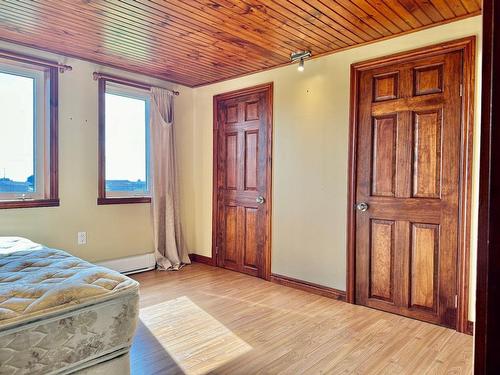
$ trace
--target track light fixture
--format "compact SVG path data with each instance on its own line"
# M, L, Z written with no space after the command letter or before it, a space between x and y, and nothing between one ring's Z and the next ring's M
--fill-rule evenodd
M304 59L311 57L311 52L309 51L300 51L296 52L292 52L290 56L291 61L294 62L299 61L298 70L299 71L301 72L304 71Z
M302 71L300 72L304 71L304 60L305 59L301 58L299 63L298 70L298 71Z

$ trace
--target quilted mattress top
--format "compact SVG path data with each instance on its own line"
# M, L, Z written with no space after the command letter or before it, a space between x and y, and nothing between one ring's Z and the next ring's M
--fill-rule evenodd
M0 330L19 322L25 323L32 320L36 320L43 316L56 314L77 308L81 305L87 305L109 299L127 292L138 293L138 283L131 279L117 272L95 265L73 256L61 250L51 249L23 238L15 237L0 237Z

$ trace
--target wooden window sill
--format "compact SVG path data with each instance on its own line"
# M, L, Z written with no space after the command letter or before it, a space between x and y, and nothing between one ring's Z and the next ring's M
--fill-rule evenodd
M151 203L151 198L149 197L115 197L113 198L98 198L97 200L97 204L100 205L121 204L128 204L147 203Z
M27 208L50 207L56 207L60 205L59 199L37 199L35 200L20 200L4 201L0 201L0 209L6 209Z

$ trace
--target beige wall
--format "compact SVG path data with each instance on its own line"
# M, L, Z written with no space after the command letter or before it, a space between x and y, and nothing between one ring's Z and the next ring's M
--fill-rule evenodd
M182 145L193 149L192 160L185 168L192 168L196 189L186 193L194 203L194 208L189 214L189 224L185 227L189 234L189 245L192 252L207 256L211 256L212 142L212 95L271 81L274 83L273 207L272 230L272 272L343 290L346 286L346 231L349 82L350 67L352 63L470 35L480 35L482 21L480 16L404 36L307 61L304 73L297 72L296 66L284 67L200 88L194 90L194 138L191 145ZM473 247L473 260L470 266L475 270L475 255L476 205L474 202ZM478 138L476 133L476 152L474 177L477 182L477 144ZM471 279L474 288L475 277L473 272ZM474 198L478 187L474 186Z
M159 84L179 90L181 94L176 100L176 113L177 125L180 130L178 135L179 143L190 144L192 139L192 89L156 81L116 70L108 69L84 61L59 57L0 42L0 48L52 58L71 65L73 70L60 75L59 94L59 145L60 207L0 210L0 235L11 235L24 236L53 247L65 249L73 254L92 261L98 261L145 253L153 251L153 243L149 204L114 205L96 206L97 182L97 84L92 78L92 72L97 70ZM88 235L88 245L77 246L77 231L86 231ZM189 166L192 162L192 155L186 156L188 148L180 148L180 162ZM180 180L184 183L189 180L189 174L183 172ZM189 196L193 192L186 188L184 193ZM188 226L192 217L188 217L184 221ZM183 212L188 212L188 207L183 203Z

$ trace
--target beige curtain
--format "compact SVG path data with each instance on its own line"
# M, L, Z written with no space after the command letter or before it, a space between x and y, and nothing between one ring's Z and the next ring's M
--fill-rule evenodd
M178 185L177 178L176 155L174 136L173 105L173 96L170 91L158 88L151 88L150 120L151 132L151 145L152 205L153 223L157 268L163 270L178 270L185 264L189 264L190 260L182 237L179 213Z

